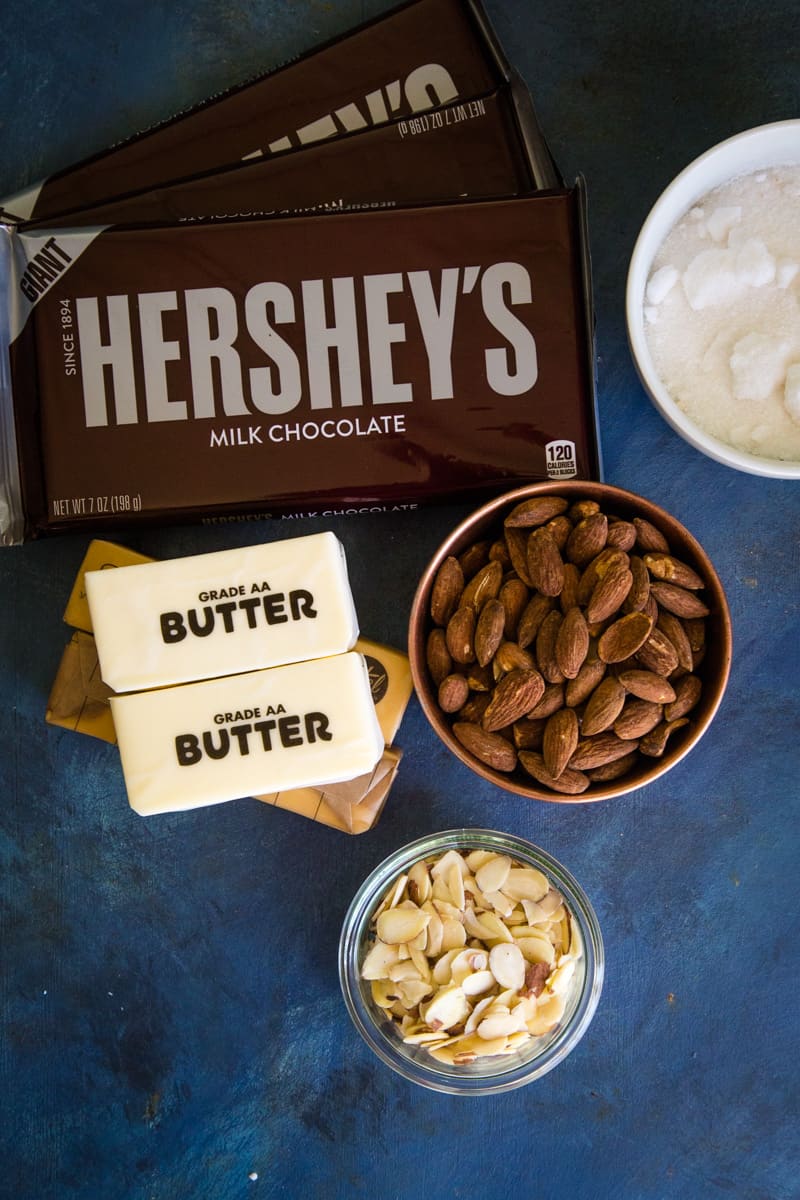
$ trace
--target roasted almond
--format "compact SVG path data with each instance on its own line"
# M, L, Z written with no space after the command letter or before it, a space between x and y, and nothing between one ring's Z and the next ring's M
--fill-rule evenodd
M636 541L636 529L632 522L617 518L609 518L606 545L628 551L633 547Z
M474 635L474 644L475 656L479 665L484 666L490 663L504 636L506 621L506 609L500 600L492 598L484 604L477 618Z
M520 618L517 630L517 642L523 649L534 643L545 617L553 610L555 602L553 598L535 593L528 602Z
M565 700L565 689L563 683L547 683L541 697L527 715L531 719L545 718L564 706Z
M426 645L426 661L429 672L434 683L437 687L441 682L451 671L453 663L452 657L447 647L445 630L436 626L429 633Z
M607 666L590 648L590 653L575 678L566 682L565 691L565 703L570 707L577 707L586 701L606 674Z
M539 718L533 719L526 717L514 723L512 730L514 744L518 750L541 750L546 722L546 718Z
M618 564L603 575L596 584L586 607L586 620L590 623L606 621L620 610L632 586L633 576L629 567Z
M557 633L555 645L555 658L560 674L566 679L572 679L576 677L587 656L590 640L588 627L582 610L576 605L567 611L561 622Z
M465 750L493 769L506 773L513 771L517 763L517 752L513 745L500 735L486 731L479 726L468 722L459 721L453 724L453 734Z
M589 769L585 772L591 783L598 782L611 782L628 774L640 759L637 750L632 753L598 767Z
M534 655L530 652L520 647L518 643L507 641L503 641L498 648L493 661L494 674L496 679L502 675L516 669L531 670L537 669L537 664Z
M479 540L468 547L457 557L463 572L465 580L471 579L488 560L491 544L490 540Z
M481 724L485 731L492 732L505 728L527 714L534 706L543 693L545 685L540 672L533 670L513 670L502 677L495 688L489 705L484 714Z
M674 683L675 700L664 707L664 717L669 721L683 717L695 707L702 693L702 685L700 679L692 674L687 674Z
M571 608L578 604L578 592L581 573L576 564L566 562L564 566L564 577L562 589L557 599L563 615Z
M527 546L529 534L525 528L508 527L504 528L504 538L507 545L512 566L518 577L529 587L533 586L528 570L527 561Z
M610 728L621 711L627 696L626 689L615 676L607 676L597 686L588 699L581 723L581 734L587 736L601 732Z
M688 718L680 718L670 721L663 721L641 739L639 749L641 753L650 757L660 757L664 753L668 740L676 730L688 725Z
M650 635L653 627L653 620L644 613L635 612L624 615L612 623L604 632L598 642L598 656L607 663L619 662L637 652Z
M619 737L626 740L639 739L656 727L663 718L663 706L655 702L636 698L627 700L621 712L613 724L613 731Z
M568 517L563 514L554 518L544 526L553 538L560 551L563 551L573 527L572 523Z
M619 681L628 692L641 699L663 704L669 703L675 699L675 693L672 685L665 677L654 672L642 669L630 669L620 673L618 677Z
M528 774L545 787L562 794L576 795L584 792L589 785L589 777L579 771L568 767L563 770L560 776L556 778L547 770L542 754L534 751L519 750L519 762Z
M542 747L542 753L545 767L555 779L559 778L568 764L578 742L579 736L578 719L573 709L563 708L549 717L545 726Z
M630 555L629 566L632 577L631 587L622 605L624 612L643 611L648 604L650 589L650 576L642 558L637 555Z
M558 610L554 609L544 618L536 638L535 649L535 656L538 668L546 681L552 683L562 682L565 678L559 666L556 651L556 647L559 631L564 618Z
M692 590L699 590L705 586L704 581L698 573L692 568L668 553L662 552L652 552L644 555L644 562L652 576L659 580L670 583Z
M533 586L544 595L555 597L560 594L564 581L564 563L560 552L553 538L546 529L536 528L529 535L527 545L527 561L528 575Z
M649 637L636 652L636 657L640 666L659 675L668 676L678 667L679 663L677 652L672 643L660 629L654 628Z
M650 595L654 598L660 607L680 617L689 618L695 618L707 616L710 610L694 592L682 587L673 584L653 581L650 586Z
M488 600L497 597L503 580L504 570L500 562L494 560L488 562L478 570L465 586L461 596L460 605L465 606L471 605L478 613Z
M451 713L458 712L466 702L469 696L469 686L467 680L463 675L455 674L449 674L440 684L438 690L438 700L439 706L444 712Z
M544 525L555 517L565 512L568 506L566 499L556 496L544 495L530 498L521 502L514 507L506 518L504 523L506 527L532 527Z
M582 770L601 766L627 755L637 747L635 741L620 738L613 732L605 731L589 737L581 738L570 761L570 766L575 769Z
M686 671L691 672L693 668L693 654L689 638L684 625L680 618L665 610L660 612L657 621L657 628L669 639L676 651L679 667Z
M464 587L464 576L461 566L456 557L448 556L442 563L437 572L431 589L430 610L432 619L438 626L445 627L456 609Z
M581 519L575 526L566 544L564 553L568 560L579 565L588 564L606 545L608 526L608 520L604 513L596 512Z
M476 621L476 614L474 608L470 605L458 608L448 622L446 630L446 640L448 650L452 658L456 663L465 664L472 662L475 658L474 645L474 636Z
M514 576L503 583L499 593L498 598L504 609L505 614L504 631L504 637L508 639L514 638L517 632L521 616L527 605L530 598L530 590L519 577Z
M671 552L666 537L650 522L646 518L634 517L633 522L637 532L636 545L642 553L651 552Z

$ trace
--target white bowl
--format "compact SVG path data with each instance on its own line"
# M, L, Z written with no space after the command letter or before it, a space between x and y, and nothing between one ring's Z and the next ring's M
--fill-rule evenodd
M644 304L645 290L655 256L667 235L682 216L706 193L733 178L766 168L800 163L800 120L787 120L750 129L721 142L690 163L663 192L651 210L636 241L629 266L626 293L626 317L629 342L635 365L645 389L666 421L691 445L717 461L748 473L776 478L800 479L800 462L768 458L741 451L708 434L686 415L671 396L656 371L645 334Z

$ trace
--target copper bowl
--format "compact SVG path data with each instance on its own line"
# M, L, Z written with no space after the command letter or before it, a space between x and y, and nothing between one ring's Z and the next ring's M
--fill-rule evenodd
M560 803L583 803L621 796L646 785L669 771L692 750L709 726L721 702L729 678L732 648L730 613L722 584L706 552L684 526L660 506L638 495L607 484L572 480L560 483L546 482L523 487L492 499L464 520L437 550L421 578L412 605L409 627L409 653L413 682L425 715L442 742L473 772L504 790L529 798ZM427 663L427 642L434 624L430 615L431 590L442 562L450 556L458 557L477 541L493 541L502 534L504 517L521 501L544 495L564 496L571 505L580 500L595 500L607 515L629 520L640 516L664 534L672 554L700 574L705 586L700 594L711 613L705 618L706 642L705 656L694 672L702 682L701 697L689 715L689 724L672 732L661 757L640 758L624 776L613 780L591 782L586 790L576 795L557 793L539 783L517 765L511 773L494 769L467 751L451 730L457 716L443 712L438 703L438 688L431 677ZM580 721L582 708L575 708Z

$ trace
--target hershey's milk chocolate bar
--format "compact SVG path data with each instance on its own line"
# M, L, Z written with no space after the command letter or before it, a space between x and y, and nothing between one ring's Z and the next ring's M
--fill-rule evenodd
M83 231L3 231L14 309L10 389L3 389L5 542L50 531L169 519L249 514L325 513L486 494L539 478L597 477L599 467L594 412L590 304L581 245L583 215L580 188L505 200L245 222Z

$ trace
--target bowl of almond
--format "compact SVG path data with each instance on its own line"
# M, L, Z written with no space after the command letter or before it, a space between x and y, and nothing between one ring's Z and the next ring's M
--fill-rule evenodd
M409 627L409 655L415 689L428 720L444 744L471 770L507 791L543 801L586 802L617 797L648 784L678 764L695 747L717 713L729 676L732 650L731 617L722 584L705 550L680 522L655 503L612 485L580 481L529 485L493 499L462 522L437 550L421 579L413 601Z
M532 843L507 833L483 829L456 829L423 837L394 852L369 875L353 899L344 922L339 949L339 969L343 996L356 1028L379 1059L409 1080L432 1090L461 1095L482 1095L518 1088L549 1072L575 1048L591 1022L602 991L604 968L603 943L596 915L582 888L564 866Z

